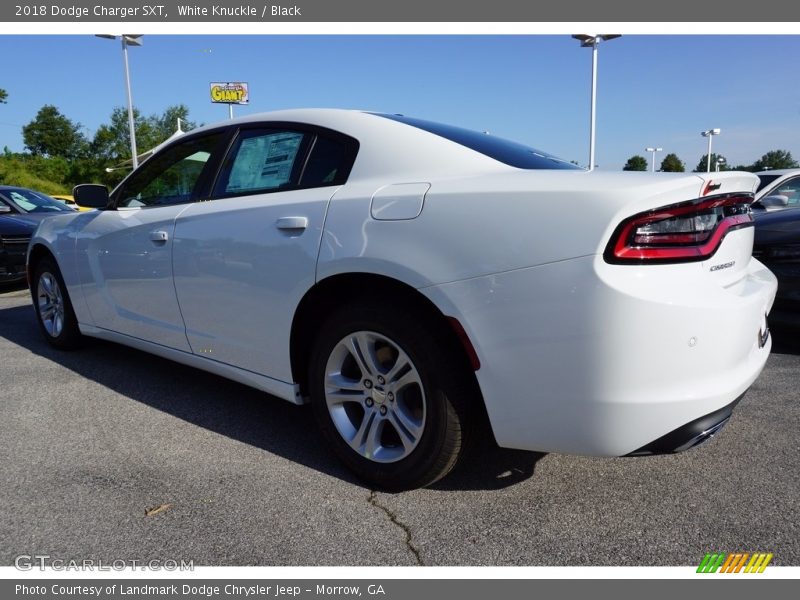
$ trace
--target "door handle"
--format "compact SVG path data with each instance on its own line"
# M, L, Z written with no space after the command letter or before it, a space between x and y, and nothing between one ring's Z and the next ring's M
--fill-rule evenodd
M305 230L308 226L308 218L301 216L295 216L291 217L285 217L279 218L276 222L276 228L283 230Z
M152 242L163 243L169 240L169 235L167 231L159 230L150 232L150 239Z

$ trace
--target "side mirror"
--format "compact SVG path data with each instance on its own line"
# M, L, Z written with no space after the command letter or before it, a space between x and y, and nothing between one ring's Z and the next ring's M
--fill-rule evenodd
M10 213L12 212L11 208L7 205L1 202L0 203L0 214L5 214Z
M109 202L109 194L106 186L97 184L81 184L73 188L72 194L76 203L80 206L91 208L106 208Z

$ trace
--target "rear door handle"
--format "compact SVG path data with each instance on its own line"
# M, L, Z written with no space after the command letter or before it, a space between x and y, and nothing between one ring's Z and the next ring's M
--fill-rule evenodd
M167 231L159 230L150 232L150 240L154 242L161 243L168 241L169 235Z
M308 226L308 218L301 216L295 216L291 217L285 217L279 218L276 222L276 228L283 230L305 230Z

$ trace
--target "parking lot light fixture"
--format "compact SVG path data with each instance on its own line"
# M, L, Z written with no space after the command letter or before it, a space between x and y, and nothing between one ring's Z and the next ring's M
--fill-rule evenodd
M620 34L576 34L571 37L581 42L581 47L587 47L592 48L592 68L591 91L590 114L589 167L589 172L595 169L595 148L596 102L598 46L601 41L608 41L615 38L620 37Z
M651 152L652 156L651 167L651 172L655 172L655 156L656 152L660 152L664 149L660 147L648 147L645 149L647 152Z
M96 37L107 39L116 39L118 36L121 40L123 56L129 123L130 141L133 169L138 168L138 160L135 135L135 128L132 99L128 55L127 50L128 46L142 46L142 34L123 34L119 36L108 34L98 34Z
M713 136L719 135L721 132L721 128L715 128L701 132L701 135L708 138L707 157L707 172L711 172L711 156L712 140Z

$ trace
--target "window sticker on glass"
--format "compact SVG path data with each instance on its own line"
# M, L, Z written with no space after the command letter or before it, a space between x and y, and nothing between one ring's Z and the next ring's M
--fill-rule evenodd
M225 192L231 192L278 188L290 182L293 166L303 138L303 133L280 132L244 139L241 143L233 163Z

